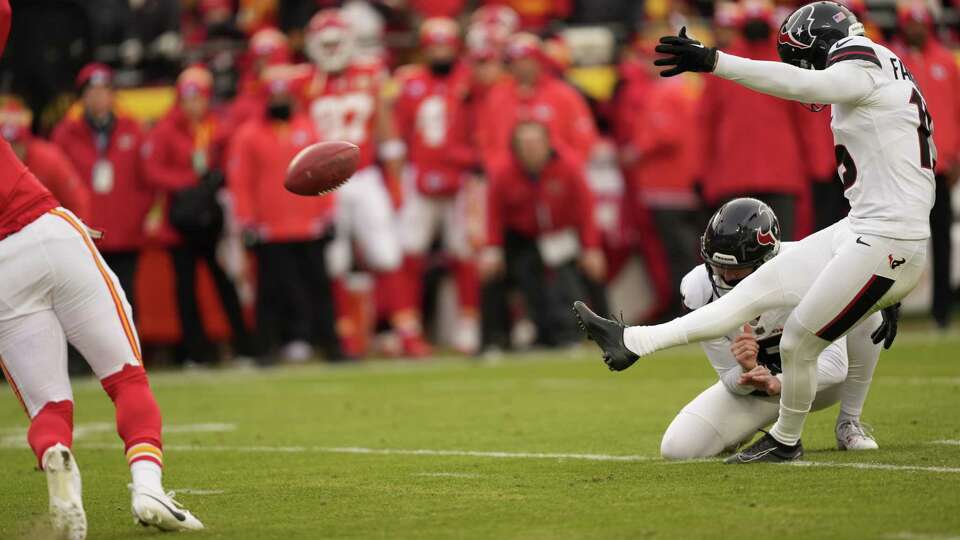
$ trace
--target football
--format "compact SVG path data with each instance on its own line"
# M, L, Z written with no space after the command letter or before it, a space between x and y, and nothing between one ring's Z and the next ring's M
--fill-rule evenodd
M359 161L359 149L356 145L343 141L328 141L314 144L303 149L292 159L288 167L284 185L287 190L297 195L314 196L325 194L335 190L349 179L356 171Z

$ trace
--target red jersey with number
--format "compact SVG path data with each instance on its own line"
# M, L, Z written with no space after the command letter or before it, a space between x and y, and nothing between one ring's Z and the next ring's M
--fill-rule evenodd
M325 140L339 140L351 142L360 148L360 161L358 169L372 165L376 160L375 122L382 86L387 76L385 68L379 61L371 59L355 62L339 73L326 73L317 71L306 92L307 110L318 133L322 134Z
M399 88L394 111L396 123L408 149L408 160L413 169L418 190L427 196L448 196L457 192L461 186L464 172L475 163L476 157L469 144L463 99L466 92L462 79L451 75L438 77L422 66L408 66L399 70L396 78Z

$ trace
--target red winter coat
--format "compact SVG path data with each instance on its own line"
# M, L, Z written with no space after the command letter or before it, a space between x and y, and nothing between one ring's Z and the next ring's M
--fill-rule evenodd
M513 9L518 15L521 29L528 30L540 30L549 25L551 21L558 19L564 19L571 15L573 7L573 0L483 0L482 5L505 5Z
M805 113L796 103L761 94L732 82L716 77L707 77L700 108L703 141L702 145L701 172L704 183L704 195L709 205L715 205L732 196L744 193L759 192L799 195L805 190L811 172L805 155L801 137L800 113ZM774 45L749 46L743 42L730 47L730 53L759 60L780 61Z
M97 245L103 252L132 251L140 249L144 241L144 222L152 201L153 193L143 181L140 155L140 147L143 137L140 125L133 118L115 112L115 123L104 156L98 156L94 132L84 118L81 107L75 106L54 130L52 140L68 158L92 195L90 213L88 224L93 228L102 231L104 235ZM112 165L112 183L95 183L93 176L94 167L102 158Z
M171 194L198 185L201 177L196 168L195 160L204 161L207 170L220 169L225 135L216 118L211 114L195 125L177 106L168 112L146 136L142 149L145 180L162 194L163 222L155 237L164 245L173 246L182 243L182 238L169 222L168 214Z
M488 171L499 162L510 158L512 130L520 120L535 120L546 124L555 145L581 164L585 163L597 139L597 134L592 115L584 99L568 83L544 74L533 88L522 88L511 78L505 79L489 90L478 127L478 135L482 160Z
M316 197L304 197L291 194L282 186L289 163L300 150L318 140L312 121L305 115L297 115L288 124L264 119L256 119L246 123L236 132L229 147L227 165L227 185L234 199L236 219L242 228L255 230L265 242L290 242L311 240L321 236L333 219L335 194Z
M464 173L477 159L469 144L469 136L462 98L465 90L453 76L445 77L434 76L428 69L418 66L409 66L398 73L399 93L394 106L395 121L408 149L407 157L416 174L416 187L422 193L429 196L449 196L459 191Z
M960 70L953 54L938 41L931 36L921 50L909 48L902 44L893 45L894 50L904 62L916 81L922 92L934 124L933 138L937 149L936 173L945 172L960 162Z
M594 216L594 197L586 181L581 163L558 151L537 178L532 178L522 170L517 161L512 158L494 169L489 181L487 213L488 231L487 244L501 247L505 230L510 230L531 238L536 238L545 233L571 228L578 229L582 248L587 249L597 248L600 244L600 236Z
M26 152L24 163L40 181L57 199L63 206L85 221L90 220L91 196L89 188L83 183L71 162L56 145L38 138L31 137L26 143Z
M699 158L696 117L699 90L680 77L652 82L646 92L646 106L641 109L634 120L628 144L640 155L636 164L627 170L626 177L632 192L640 196L645 205L691 207L695 204L693 186L699 170L697 162Z

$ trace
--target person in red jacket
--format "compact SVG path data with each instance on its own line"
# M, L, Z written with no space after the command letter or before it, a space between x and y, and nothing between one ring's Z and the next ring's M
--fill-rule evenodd
M144 242L145 221L153 196L152 190L143 181L139 149L143 136L139 123L119 110L115 103L112 83L113 75L109 67L94 63L84 67L77 76L77 86L81 94L80 102L71 108L52 133L52 140L68 158L92 194L89 225L104 234L98 245L108 265L117 275L124 290L131 291L131 303L135 305L133 301L134 282L140 251Z
M261 118L265 113L268 96L262 85L262 73L268 66L286 64L290 62L292 56L286 36L275 28L269 27L257 31L251 37L246 55L246 68L241 76L239 93L226 108L224 122L226 129L232 130L238 128L245 122L253 118Z
M803 145L800 114L809 114L792 103L768 96L761 96L737 84L715 77L710 77L706 80L699 112L702 137L701 177L705 202L712 209L734 197L752 197L760 199L772 207L779 218L783 240L794 239L795 208L797 200L809 186L810 173ZM729 51L733 54L754 59L779 61L771 11L763 9L750 13L744 12L740 40L730 46Z
M900 4L898 11L898 26L900 33L892 48L906 64L907 69L922 90L929 112L934 120L933 137L937 152L935 168L936 180L936 200L930 216L933 263L933 291L932 314L939 328L948 328L953 296L950 283L951 235L953 216L951 192L960 174L960 71L953 53L940 42L933 31L932 15L924 3Z
M600 282L605 276L605 262L600 246L600 234L595 220L593 195L585 179L583 164L564 149L551 143L547 125L534 121L520 121L513 130L511 159L497 165L489 180L487 212L487 243L479 257L479 270L483 286L483 342L485 347L507 347L505 323L510 320L506 305L507 286L514 286L525 296L528 311L537 328L538 341L546 345L561 346L579 341L575 325L564 309L569 299L585 292L582 277Z
M697 104L701 96L697 78L678 77L651 81L646 93L645 106L638 111L632 126L632 132L622 152L634 157L633 166L627 169L625 176L629 207L635 212L647 212L655 232L654 249L659 253L650 265L659 264L665 267L660 269L662 274L669 276L669 289L661 290L658 286L658 315L678 316L683 313L682 299L679 294L680 284L685 269L695 266L699 261L699 219L700 201L695 191L695 182L698 172L699 141L689 135L696 131ZM633 225L641 229L646 224L641 221Z
M256 328L262 351L269 352L278 340L288 344L287 350L291 358L297 355L294 351L309 351L311 342L318 341L329 359L339 359L341 355L335 329L335 318L331 284L325 262L325 250L332 237L335 194L318 197L302 197L291 194L282 186L288 165L298 152L319 139L311 119L298 109L294 99L298 70L289 64L268 67L263 73L263 85L268 97L266 116L247 121L233 136L228 153L227 185L233 198L236 219L256 253L258 286L257 291Z
M80 178L74 167L58 147L31 134L32 112L24 106L22 101L13 96L0 96L0 134L10 145L16 155L54 196L61 204L83 220L89 220L91 194Z
M221 165L225 133L219 127L218 120L209 109L212 76L206 68L192 65L181 73L176 84L177 102L147 136L142 148L145 180L163 194L163 224L156 235L158 240L170 248L175 272L178 309L186 356L181 360L202 363L210 361L213 352L203 326L196 297L196 269L198 261L204 261L211 273L233 333L235 353L245 355L251 353L247 332L235 286L223 269L216 256L216 246L224 220L215 195L223 181Z
M0 140L0 284L0 371L30 419L26 439L48 483L51 534L59 538L85 539L87 522L83 504L81 475L73 451L74 402L67 366L67 341L80 351L116 407L116 429L122 440L132 479L130 487L132 512L139 523L168 530L203 529L202 523L167 494L162 485L163 462L161 414L142 364L140 345L122 287L98 251L86 226L71 211L60 207L55 198L25 166L5 140ZM0 56L5 46L12 16L8 0L0 0Z
M459 45L459 30L454 20L445 18L431 18L421 25L420 38L427 64L408 66L397 71L399 94L395 101L395 119L407 146L412 185L400 214L401 242L404 248L407 303L419 318L425 257L438 233L442 234L444 250L452 259L461 311L455 338L456 348L472 353L478 345L478 317L479 287L467 232L466 205L461 189L468 173L479 161L469 142L463 100L469 82L453 74Z
M512 76L499 83L487 94L478 135L484 167L489 171L494 164L509 157L512 129L521 118L530 118L546 124L551 133L551 138L555 145L582 163L586 162L597 138L597 134L592 115L583 97L567 83L545 72L541 41L535 35L522 33L512 37L506 47L505 52Z

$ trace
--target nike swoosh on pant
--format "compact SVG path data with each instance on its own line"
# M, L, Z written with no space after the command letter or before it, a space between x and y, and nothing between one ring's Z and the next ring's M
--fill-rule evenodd
M186 515L172 508L161 500L160 499L149 494L143 494L146 496L156 501L160 504L166 509L173 515L175 519L182 522L186 520Z

